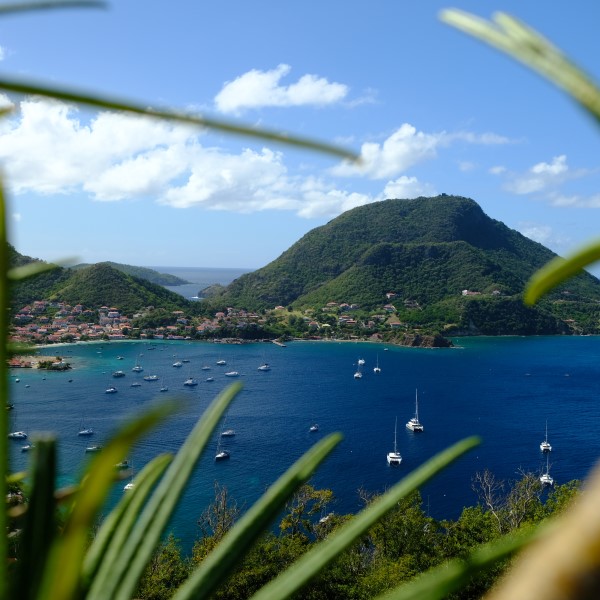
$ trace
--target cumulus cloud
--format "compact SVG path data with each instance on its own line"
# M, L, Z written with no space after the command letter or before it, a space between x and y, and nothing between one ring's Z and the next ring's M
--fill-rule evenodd
M567 158L564 154L553 158L551 163L541 162L536 164L527 171L527 173L518 176L507 185L508 189L514 193L523 195L538 192L560 184L570 177L569 168L567 164Z
M460 141L479 145L504 144L509 142L508 138L489 133L481 135L464 132L452 133L443 132L429 133L418 131L412 124L404 123L386 139L382 143L370 142L364 143L361 148L361 164L343 163L330 171L334 174L340 176L364 176L374 179L383 179L396 176L416 165L436 158L439 149Z
M385 198L392 198L407 199L416 198L422 196L433 196L437 194L436 190L432 185L420 182L414 177L401 176L401 177L393 181L388 182L384 189L384 194Z
M344 163L332 169L333 174L341 176L358 176L363 175L373 179L380 179L393 177L405 171L411 167L426 160L434 158L438 147L445 143L446 133L434 134L419 133L414 126L405 123L381 144L372 142L364 143L361 148L361 165Z
M346 85L328 81L326 78L311 74L302 75L296 82L286 86L280 84L281 79L290 73L291 67L285 64L281 64L274 69L267 71L262 71L254 69L225 84L214 100L217 109L222 112L240 114L243 110L264 107L278 107L307 105L318 106L323 106L336 103L345 98L349 90Z
M335 216L348 209L385 198L339 190L331 182L315 177L289 174L283 154L266 148L257 151L248 149L235 153L201 145L197 130L158 121L106 112L86 122L76 109L63 103L36 99L23 101L15 117L3 120L0 126L0 159L6 171L13 193L36 193L42 195L85 193L96 201L119 201L137 198L150 198L159 203L177 208L200 206L206 209L245 212L268 210L291 210L302 217ZM403 188L416 187L416 181L406 179Z

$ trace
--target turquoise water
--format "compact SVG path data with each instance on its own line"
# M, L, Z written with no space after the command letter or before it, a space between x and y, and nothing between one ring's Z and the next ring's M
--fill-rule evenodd
M584 478L600 455L598 390L600 386L600 338L594 337L458 338L457 348L436 350L399 348L364 343L292 342L284 349L272 344L228 345L197 342L130 342L61 346L43 350L46 355L62 354L75 368L67 373L48 373L32 370L14 370L10 376L15 410L11 411L12 428L31 432L50 430L58 436L60 447L60 483L74 482L88 457L85 446L102 443L123 420L162 395L158 390L163 381L180 397L181 412L136 446L129 458L137 471L158 452L176 451L206 406L231 380L223 374L228 368L237 370L245 387L230 409L227 425L238 434L225 442L232 455L230 461L215 463L216 437L198 465L171 526L187 548L198 535L196 521L212 497L215 480L227 487L240 506L249 506L282 472L320 437L332 431L342 431L345 439L316 473L312 484L333 489L337 500L332 510L349 513L361 507L356 490L383 491L431 456L466 436L477 434L484 438L481 446L454 464L421 491L433 517L456 518L463 506L475 503L470 481L474 473L487 467L502 479L518 478L519 469L539 473L546 464L538 446L544 437L546 420L553 450L550 456L551 474L559 484L575 478ZM392 449L396 415L398 419L398 448L404 458L400 468L389 468L385 454ZM414 413L415 388L419 393L419 414L425 433L413 434L403 426ZM10 440L13 470L27 467L28 454L20 452L21 442ZM76 435L82 423L96 430L93 438L81 438ZM357 381L353 376L358 358L364 358L363 378ZM200 383L195 389L184 388L183 381L192 374ZM162 379L158 382L145 382L142 376L155 373ZM130 371L138 359L145 369L140 375ZM116 485L111 498L113 504L122 492L122 484ZM126 372L125 378L112 379L111 372L120 369ZM182 358L191 361L180 368L170 366ZM314 421L320 425L318 434L307 431ZM265 361L273 367L266 372L256 370ZM118 388L116 395L103 392L110 384ZM372 372L377 360L383 372L377 375ZM220 358L228 361L226 368L215 365ZM130 387L138 379L142 386Z

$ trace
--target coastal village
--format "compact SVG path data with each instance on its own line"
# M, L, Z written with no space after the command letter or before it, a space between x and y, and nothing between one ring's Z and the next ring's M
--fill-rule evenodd
M305 311L302 315L292 312L284 306L277 306L260 314L231 307L215 313L212 317L191 317L181 310L171 311L172 324L153 328L149 327L139 328L135 321L151 314L156 308L151 306L133 315L123 315L117 307L102 306L96 309L85 307L80 304L72 305L44 300L35 301L21 308L14 317L11 338L14 342L42 344L133 339L161 339L176 340L222 338L218 333L224 329L238 331L240 338L253 338L242 333L252 329L260 331L270 324L292 319L296 330L302 330L305 339L319 339L333 337L352 339L371 335L375 332L387 331L406 328L398 318L395 305L391 303L398 296L393 291L385 294L385 301L380 310L365 317L357 304L330 302L319 308ZM406 299L403 303L404 308L420 309L418 303Z

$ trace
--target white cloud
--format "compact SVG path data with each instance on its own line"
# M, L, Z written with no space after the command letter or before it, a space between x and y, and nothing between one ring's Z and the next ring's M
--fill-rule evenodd
M281 64L276 68L269 71L261 71L254 69L225 84L215 98L215 105L220 112L238 114L245 109L265 107L279 107L309 105L316 106L323 106L336 103L346 97L349 89L346 85L329 81L325 78L310 74L303 75L298 81L287 86L280 85L280 80L289 73L291 69L290 65Z
M0 46L0 61L4 60L6 56L6 51L4 47Z
M427 133L419 131L410 123L405 123L381 143L369 142L363 144L361 148L361 164L343 163L330 171L334 174L340 176L365 176L371 179L383 179L396 176L416 165L436 158L438 149L459 141L480 145L503 144L510 142L507 138L489 133L481 135L466 132L448 133L443 131L438 133Z
M412 125L405 123L381 144L372 142L363 143L360 155L363 162L359 165L344 163L332 169L333 174L343 176L358 176L363 175L373 179L381 179L395 176L405 171L416 164L435 157L437 148L445 141L445 133L435 134L429 134L418 132Z
M566 156L562 155L553 158L552 163L541 162L536 164L528 170L525 174L518 176L512 181L507 186L509 190L517 194L528 194L541 191L550 187L556 186L563 182L570 176Z
M546 245L551 239L553 231L550 226L531 223L521 223L518 230L525 236L535 241Z
M600 208L600 194L596 194L588 197L577 195L571 195L569 196L557 193L550 194L551 205L559 207L567 207L590 208Z
M401 199L407 199L416 198L422 196L433 196L437 194L435 188L429 184L424 184L420 182L414 177L401 176L401 177L393 181L388 182L384 189L384 197L392 199L396 198Z
M499 166L494 166L489 169L489 173L493 175L500 175L504 174L507 170L505 166Z
M459 170L462 172L468 172L472 171L476 169L476 164L472 162L468 161L459 161L458 166Z

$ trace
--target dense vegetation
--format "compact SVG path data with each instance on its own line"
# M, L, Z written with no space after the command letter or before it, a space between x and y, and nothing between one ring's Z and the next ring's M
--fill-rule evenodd
M165 273L161 273L155 270L148 268L124 264L108 261L102 263L129 275L146 280L152 283L163 286L176 286L185 284L190 282L171 274ZM81 263L71 268L76 270L89 267L91 265L86 263Z
M555 255L550 250L487 216L474 201L466 198L443 195L435 198L419 198L412 200L387 200L350 210L325 225L311 231L273 262L261 269L243 276L228 286L221 296L212 300L221 306L237 306L251 309L270 308L278 304L298 308L322 306L331 301L358 304L363 310L375 310L384 304L387 291L399 295L394 304L400 310L405 301L419 304L420 315L401 315L414 324L457 324L461 330L483 315L493 323L489 328L482 321L476 325L480 332L517 333L525 330L535 333L560 333L565 329L558 319L573 318L568 309L573 308L588 327L598 327L600 281L588 274L582 274L554 292L546 303L510 318L512 323L525 317L527 324L516 329L498 324L507 315L506 305L488 299L480 306L460 300L462 289L518 299L529 277ZM567 289L569 304L564 304Z
M308 587L300 597L308 599L364 599L374 597L449 559L467 556L476 545L495 540L505 534L526 529L552 515L562 511L575 496L579 487L578 481L559 486L546 494L536 475L524 472L519 479L511 482L498 481L489 470L474 476L473 487L479 501L476 506L464 508L458 520L437 520L428 515L417 491L404 499L357 543L343 554ZM335 503L331 492L304 485L289 502L276 528L264 535L215 598L242 599L249 597L319 541L325 538L351 517L328 512ZM202 562L239 518L240 510L225 489L216 485L214 502L204 510L198 521L198 539L193 548L191 557L184 557L174 538L170 536L156 553L141 583L136 597L155 600L168 598L190 569ZM479 598L496 580L508 563L504 562L485 575L472 580L463 590L452 597L463 599ZM359 490L361 503L369 504L376 500L377 496Z

